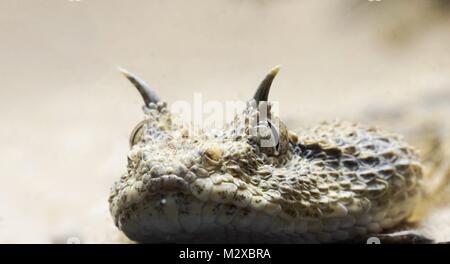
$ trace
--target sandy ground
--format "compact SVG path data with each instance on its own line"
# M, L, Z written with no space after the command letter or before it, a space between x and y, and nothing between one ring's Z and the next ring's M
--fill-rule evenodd
M415 98L450 85L450 21L444 8L432 6L421 1L399 1L395 3L362 1L226 0L215 1L201 0L146 1L92 0L71 1L65 0L2 0L0 4L0 167L0 243L50 243L78 239L84 243L115 243L125 241L116 230L109 216L107 200L109 188L125 169L129 132L142 119L141 98L115 69L119 65L137 73L155 88L161 96L169 102L180 100L192 101L194 93L201 92L204 100L242 100L249 97L266 71L279 63L283 67L271 95L272 99L280 102L280 116L291 125L310 124L319 120L336 118L357 120L367 107L391 105ZM436 213L449 220L450 208Z

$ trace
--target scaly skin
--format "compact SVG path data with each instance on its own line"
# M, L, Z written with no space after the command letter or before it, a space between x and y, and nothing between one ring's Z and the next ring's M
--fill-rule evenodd
M421 195L422 168L414 149L395 135L382 132L375 128L344 122L322 123L313 128L297 131L288 130L269 108L268 120L277 127L278 144L273 147L262 146L261 140L268 132L275 133L267 126L255 134L251 132L259 122L260 113L253 98L245 110L219 132L191 132L175 117L169 113L165 102L147 100L145 109L146 119L132 134L127 171L113 187L109 198L110 210L116 225L131 239L140 242L262 242L307 243L336 242L379 233L404 221L412 212Z
M420 209L422 215L427 209L435 207L436 203L441 203L446 201L450 198L448 190L450 181L450 91L447 86L440 89L432 91L428 91L423 95L404 103L398 102L393 107L382 108L372 107L371 112L365 112L361 118L380 127L388 127L393 131L400 133L419 150L418 152L423 166L424 182L423 188L426 196L421 202ZM420 220L419 217L414 220Z

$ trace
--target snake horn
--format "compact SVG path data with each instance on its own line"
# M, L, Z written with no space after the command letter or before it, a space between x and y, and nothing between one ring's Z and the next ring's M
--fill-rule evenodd
M258 105L260 101L268 101L268 97L271 85L275 77L278 73L280 69L280 66L275 66L277 67L272 68L270 72L267 74L265 78L261 83L255 93L253 97L253 98Z
M152 103L156 103L160 101L159 97L156 94L144 81L132 73L124 69L119 67L119 71L137 88L143 98L146 105L149 106L151 102Z

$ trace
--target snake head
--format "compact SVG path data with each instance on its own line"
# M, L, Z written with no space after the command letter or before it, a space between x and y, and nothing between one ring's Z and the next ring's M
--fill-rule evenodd
M295 241L324 242L344 239L354 235L350 229L365 219L372 219L376 213L389 216L385 222L370 223L373 231L377 228L385 228L402 220L411 212L411 203L417 195L418 178L422 174L413 150L396 137L384 134L372 128L361 127L355 124L337 122L329 124L325 123L313 128L295 133L289 130L272 109L272 104L268 101L269 89L280 68L275 67L265 77L244 109L220 130L192 130L176 116L170 113L167 103L161 101L154 91L138 77L124 70L122 72L138 90L144 99L145 120L139 123L130 135L130 148L126 173L114 184L109 198L111 214L117 227L133 240L141 242L257 242Z

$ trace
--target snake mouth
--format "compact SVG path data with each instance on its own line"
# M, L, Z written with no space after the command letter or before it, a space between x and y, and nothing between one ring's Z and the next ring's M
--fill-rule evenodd
M223 200L223 193L228 184L223 184L222 188L217 189L203 185L201 180L194 181L189 184L187 180L175 175L167 175L151 178L145 175L142 179L124 187L120 186L112 191L110 199L110 210L116 225L120 229L132 240L147 243L209 243L216 242L225 243L238 241L243 243L252 242L274 242L274 239L280 237L277 227L287 226L270 207L258 208L250 202L245 203L237 198L238 192L232 195L236 200ZM198 189L204 189L201 194ZM211 178L201 178L206 180ZM125 183L130 184L130 180Z
M280 242L287 241L288 232L278 232L274 226L280 226L278 217L266 213L253 210L249 208L240 208L234 205L209 201L202 201L191 194L179 192L159 193L147 194L137 203L128 206L115 214L116 225L132 240L143 243L227 243Z

